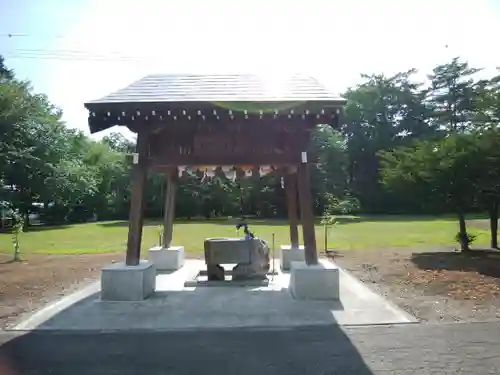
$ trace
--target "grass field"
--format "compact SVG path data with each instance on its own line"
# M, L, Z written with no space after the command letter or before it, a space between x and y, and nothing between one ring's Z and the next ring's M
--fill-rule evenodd
M452 218L385 216L374 218L366 218L341 224L329 229L328 247L343 250L367 250L388 247L428 247L444 245L454 245L453 239L457 231L457 222ZM46 227L34 228L23 234L20 240L22 253L71 254L122 252L126 248L128 222L120 221L110 221L55 227ZM177 222L174 227L174 244L184 245L187 252L194 254L203 252L203 238L211 237L236 236L235 223L228 220L213 220L209 221L191 221ZM259 237L271 242L274 232L276 248L280 245L289 243L289 231L287 222L278 220L249 220L250 229ZM143 255L146 249L157 244L159 232L158 222L146 222L144 228L142 244ZM484 246L488 244L488 234L487 225L470 225L470 232L479 236L473 246ZM12 251L12 235L7 233L0 233L0 252L7 253ZM324 229L319 223L316 227L318 250L324 250ZM474 220L476 224L482 221Z

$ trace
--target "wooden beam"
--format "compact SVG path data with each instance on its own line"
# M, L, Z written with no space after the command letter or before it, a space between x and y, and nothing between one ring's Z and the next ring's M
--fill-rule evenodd
M163 244L163 248L170 248L173 236L173 225L175 214L175 199L177 184L177 168L170 168L166 174L166 185L165 198L164 221Z
M265 155L260 155L256 154L252 155L233 155L207 156L185 155L169 154L161 157L151 159L151 164L153 168L160 168L173 166L200 165L254 165L258 166L263 165L283 166L290 165L296 165L300 160L295 156L287 154Z
M292 248L299 248L298 227L297 199L297 173L286 173L284 177L286 200L290 232L290 239Z
M313 202L310 180L309 167L307 162L304 162L298 165L298 188L303 236L305 251L305 258L306 264L311 265L318 264L318 256L317 254L314 221Z
M133 165L132 171L131 194L131 198L129 220L129 226L127 247L126 260L126 264L131 266L138 265L140 260L140 250L142 237L143 221L143 215L144 193L148 170L148 133L138 133L136 151L139 156L138 163Z

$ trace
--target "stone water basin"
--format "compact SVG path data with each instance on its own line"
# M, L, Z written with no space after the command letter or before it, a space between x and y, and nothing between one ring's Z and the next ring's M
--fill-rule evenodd
M269 270L269 249L261 240L257 239L227 238L207 238L204 242L205 263L207 264L208 280L224 280L224 270L221 264L237 264L233 269L233 279L265 278L266 274Z

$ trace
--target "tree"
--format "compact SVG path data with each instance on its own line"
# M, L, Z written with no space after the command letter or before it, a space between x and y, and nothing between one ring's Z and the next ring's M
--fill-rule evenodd
M403 186L410 184L419 187L420 191L424 191L428 194L420 196L420 199L426 199L443 204L452 212L456 213L459 223L458 239L463 252L469 250L470 235L467 234L465 215L473 204L476 196L476 187L475 180L477 163L480 159L475 136L471 135L452 135L439 141L420 141L409 147L399 148L391 152L380 152L382 168L382 180L387 186L396 185Z
M331 194L338 198L344 197L349 189L347 176L348 162L347 155L346 140L342 134L333 130L329 125L318 125L312 133L310 147L310 157L313 162L315 167L312 171L311 176L311 183L314 189L314 193L318 198L320 208L328 205L329 199L326 194Z
M485 209L488 213L490 221L490 225L491 239L490 244L492 248L498 248L498 228L500 197L500 171L498 167L500 164L499 154L500 110L500 74L489 79L479 81L476 86L474 115L473 120L474 126L479 135L478 140L482 158L478 169L481 173L478 179L479 205Z
M13 210L13 218L14 222L12 235L12 239L14 250L13 261L17 262L21 260L20 255L21 254L20 249L20 237L24 229L24 217L20 214L18 210Z
M102 141L107 144L108 144L110 148L116 151L123 153L135 153L135 142L132 141L123 136L121 133L112 132L107 136L103 137Z
M100 142L92 141L85 137L85 144L81 151L81 158L84 163L92 172L94 183L94 190L90 191L87 189L86 194L82 195L82 201L87 209L89 214L95 215L98 220L115 219L127 219L129 207L128 202L130 194L130 182L131 162L125 153L116 150L110 147L108 143L104 141ZM155 195L160 195L158 190Z
M16 194L11 194L11 202L26 215L33 199L39 194L39 189L44 187L40 184L41 176L48 172L52 166L47 161L47 150L44 146L45 132L39 128L54 120L51 112L52 108L48 108L44 97L31 94L29 84L11 80L0 85L0 132L3 136L0 142L0 175L5 185L11 186L11 190Z
M9 202L12 207L20 210L24 216L26 225L29 225L29 215L33 202L61 202L65 205L75 201L75 194L76 190L87 193L92 191L91 186L84 183L92 181L91 172L82 161L75 146L75 141L82 138L81 134L68 129L61 119L61 112L51 104L45 96L33 93L30 84L11 78L0 84L0 132L3 136L0 140L0 179L3 184L10 187Z
M428 92L428 100L433 108L432 119L443 129L448 133L459 133L471 128L475 107L475 100L476 86L478 82L472 78L480 69L471 68L467 62L460 61L459 57L455 57L451 62L434 67L432 74L428 76L431 82Z
M3 56L0 55L0 82L2 83L5 81L9 81L13 79L14 79L14 72L6 67Z
M488 213L490 221L490 246L493 248L498 248L498 227L500 200L500 129L488 129L479 133L476 137L476 145L478 153L475 183L476 183L478 202L480 206L485 208Z
M377 75L363 75L365 82L347 91L344 95L348 101L345 110L345 124L341 130L347 141L346 146L348 158L348 180L349 188L360 201L363 208L369 212L386 212L390 210L399 210L401 205L399 197L389 193L379 182L379 161L377 157L377 151L392 149L396 147L410 144L414 140L427 138L433 136L436 130L432 123L427 120L429 113L429 108L424 102L424 93L421 89L421 85L410 80L416 71L412 69L389 77L381 74Z

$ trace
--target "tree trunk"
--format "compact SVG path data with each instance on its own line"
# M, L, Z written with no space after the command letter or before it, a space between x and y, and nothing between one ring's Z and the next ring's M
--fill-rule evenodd
M491 238L490 242L491 248L493 248L497 249L498 247L498 230L499 208L499 202L494 202L491 206L489 211L490 227Z
M14 246L14 256L13 260L16 262L20 261L20 249L18 239L16 239Z
M29 209L26 209L24 213L24 226L27 227L30 225Z
M465 216L464 214L461 210L458 214L459 224L459 235L461 251L468 251L470 250L469 246L467 233L466 229L466 225Z

